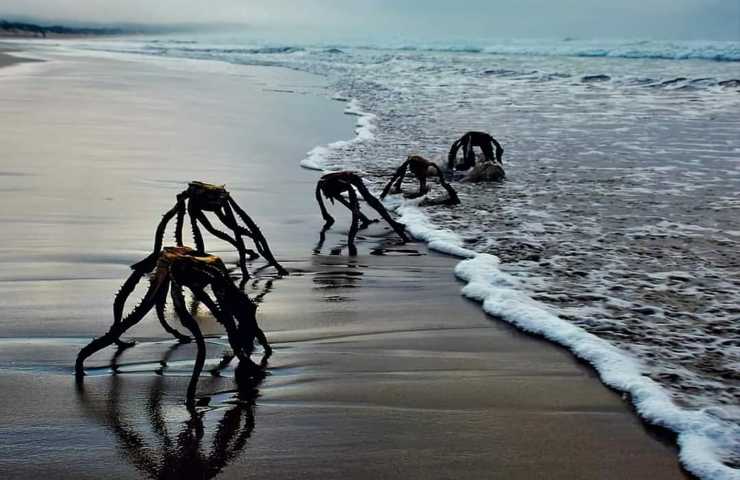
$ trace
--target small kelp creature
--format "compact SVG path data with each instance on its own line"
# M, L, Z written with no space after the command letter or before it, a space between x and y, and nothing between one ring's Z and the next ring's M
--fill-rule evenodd
M183 224L186 213L189 215L195 246L198 251L205 251L204 239L199 226L200 223L211 234L235 247L239 255L239 264L244 278L250 278L246 264L248 255L252 260L260 255L282 275L289 274L275 259L263 235L257 225L235 201L223 185L215 185L194 181L189 183L188 188L179 194L175 206L164 215L156 231L154 247L152 257L156 257L161 249L165 230L170 220L176 216L175 240L178 246L183 246ZM232 236L214 227L204 212L212 212L234 234ZM251 238L259 254L247 249L242 237ZM244 224L238 224L237 215Z
M418 155L410 155L407 159L396 171L394 175L385 187L380 197L382 201L389 193L402 193L401 186L407 170L410 170L419 182L419 190L415 193L403 195L407 198L418 198L428 193L430 189L427 185L427 177L436 175L440 184L448 193L448 198L445 200L428 202L431 204L437 204L458 205L460 201L455 190L445 181L442 170L434 163Z
M474 147L478 147L482 151L485 161L490 162L495 162L502 165L502 158L504 150L498 141L489 134L484 132L471 131L466 133L459 139L453 143L448 155L448 168L450 171L454 170L468 170L476 164L476 157ZM462 148L463 157L462 162L457 162L457 153Z
M406 235L404 225L394 220L389 214L381 202L372 195L364 184L362 178L353 172L342 171L327 174L321 177L316 186L315 195L325 222L322 233L328 229L334 224L335 220L328 212L323 202L322 195L332 202L336 201L342 204L352 212L352 221L348 236L348 246L351 255L356 255L356 248L354 244L354 239L359 228L366 228L370 224L378 220L371 220L361 212L356 188L368 204L378 212L401 238L405 242L410 241ZM347 193L347 199L342 195Z
M119 343L122 334L143 319L154 307L160 320L166 330L182 341L188 341L186 337L168 325L164 317L168 291L172 299L175 311L183 326L191 332L197 346L197 354L194 368L187 392L187 400L189 404L194 402L197 382L205 361L206 350L204 338L197 323L186 307L183 288L187 287L196 299L206 306L225 328L231 348L242 364L257 367L250 359L255 337L263 347L265 358L269 357L272 351L264 333L259 327L256 320L256 305L232 281L224 264L220 258L197 251L187 247L165 247L156 258L149 257L141 262L124 284L116 297L114 304L114 323L106 334L94 340L80 351L75 364L75 372L78 377L84 376L84 361L94 353L114 343ZM142 301L127 315L123 317L125 301L145 274L153 271L149 281L150 285ZM215 300L204 290L209 286L215 296Z

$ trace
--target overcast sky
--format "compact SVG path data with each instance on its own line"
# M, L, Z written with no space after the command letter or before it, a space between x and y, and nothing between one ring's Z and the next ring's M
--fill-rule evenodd
M113 23L119 22L166 23L193 22L227 22L246 23L261 27L293 27L316 30L327 36L352 31L365 34L386 33L431 36L448 34L477 36L518 37L539 36L693 38L740 40L740 0L37 0L36 0L0 0L0 17L17 16L33 17L44 21Z

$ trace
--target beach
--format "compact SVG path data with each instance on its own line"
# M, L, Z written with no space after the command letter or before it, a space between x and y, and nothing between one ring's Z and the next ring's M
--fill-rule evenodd
M0 142L4 149L0 175L2 233L0 237L0 470L5 478L245 478L425 478L672 479L689 477L679 466L674 437L641 422L626 399L602 385L592 368L576 360L569 351L514 329L459 294L463 285L452 274L458 259L430 251L420 242L403 245L380 223L360 233L357 256L333 255L330 250L345 246L349 217L341 213L319 253L314 253L322 221L313 197L317 172L299 168L299 163L314 146L352 138L355 117L344 115L345 103L326 98L324 78L285 69L179 59L132 59L43 52L47 61L13 73L14 65L0 71ZM249 295L261 299L257 318L274 348L266 379L252 389L234 386L233 363L218 376L202 375L197 394L209 404L193 419L182 404L195 350L191 345L175 346L152 314L124 336L139 342L116 359L118 375L109 370L113 349L90 358L83 387L76 387L72 367L79 349L110 326L113 296L129 272L128 266L149 254L156 225L191 179L223 184L261 227L274 253L292 275L280 279L267 267L246 284ZM217 322L201 307L196 318L208 336L208 366L216 365L228 344ZM233 265L237 255L226 245L208 236L207 249Z
M16 50L10 47L7 47L0 45L0 68L22 63L36 62L38 60L27 58L20 56L11 54Z

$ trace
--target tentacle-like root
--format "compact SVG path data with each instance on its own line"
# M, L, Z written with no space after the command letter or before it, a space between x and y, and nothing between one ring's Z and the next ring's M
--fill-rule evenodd
M389 182L388 182L380 196L381 201L391 192L391 188L394 187L392 192L396 193L400 192L402 183L406 173L409 164L409 160L406 160L396 171L394 175Z
M204 291L200 289L194 289L193 292L195 298L202 302L212 313L219 323L223 325L227 333L227 337L230 345L234 353L241 361L248 360L248 354L244 353L244 348L238 340L238 330L231 313L224 304L219 304L215 301Z
M335 219L329 214L325 206L322 195L322 192L324 184L324 180L319 180L316 187L315 193L315 197L319 205L322 216L325 222L323 229L323 231L328 229L335 223Z
M227 216L225 212L227 205L220 210L214 212L222 223L234 232L237 239L242 236L249 238L253 240L254 236L249 230L242 226L237 224L232 212L231 217ZM249 260L255 260L261 256L255 251L245 247L246 254Z
M367 228L370 224L379 222L379 219L370 219L361 212L358 207L357 214L359 215L360 225L359 229L361 230ZM350 201L346 200L342 195L335 197L337 201L343 205L351 211L353 210L353 208Z
M114 317L114 324L120 323L122 319L126 301L130 295L134 290L136 286L147 272L134 270L124 283L117 293L114 299L113 311ZM136 342L124 342L117 338L114 341L119 348L127 348L133 346Z
M156 302L155 307L158 318L163 328L177 339L181 343L187 343L191 342L191 338L183 334L169 324L166 319L166 305L167 295L170 287L170 283L168 280L160 289Z
M187 190L177 196L177 212L175 234L176 246L183 246L183 229L184 219L186 212L186 208Z
M199 252L205 252L204 240L202 234L198 225L198 219L200 211L194 204L193 202L188 202L187 210L190 217L191 227L193 237L196 248Z
M352 183L357 189L368 204L378 212L381 216L394 230L404 242L410 241L405 232L405 225L402 224L394 220L389 214L381 202L372 195L368 190L360 177L357 177L352 180Z
M235 231L235 237L231 237L226 233L215 228L211 223L203 212L199 212L198 219L209 232L218 238L230 244L236 248L239 255L239 262L238 264L241 270L243 277L247 279L250 277L246 264L246 248L238 232Z
M190 314L186 308L182 288L181 286L172 282L171 295L176 313L180 318L183 325L190 331L194 338L197 346L197 351L195 363L193 371L187 390L186 399L188 405L194 405L197 385L199 377L205 363L206 351L205 341L201 331L196 321Z
M227 285L223 292L223 297L222 301L232 313L238 322L239 339L247 352L252 353L255 338L259 341L268 357L272 354L272 350L263 331L259 328L256 317L257 305L242 291L232 286L234 285Z
M449 205L455 205L460 204L459 198L456 192L451 185L448 184L445 179L442 171L437 164L432 166L436 171L440 184L446 191L448 194L448 199L445 203Z
M84 375L84 360L98 351L114 343L124 332L137 323L153 308L157 297L158 290L162 284L158 282L152 282L148 291L143 300L124 318L117 322L114 322L107 333L101 337L95 339L79 352L75 365L75 372L78 377Z
M265 238L257 225L237 203L230 196L228 199L228 205L232 208L245 224L247 228L252 234L257 250L265 259L270 264L275 267L280 275L288 275L288 272L277 261L274 257ZM228 217L230 209L225 209Z
M349 196L349 203L351 207L352 217L350 229L348 235L348 247L350 255L357 255L357 250L354 241L358 229L359 211L359 203L356 192L352 186L349 186L347 191Z

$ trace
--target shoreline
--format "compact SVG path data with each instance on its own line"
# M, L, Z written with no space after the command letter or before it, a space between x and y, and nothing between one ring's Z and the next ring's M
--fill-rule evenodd
M31 63L42 62L42 60L27 58L8 53L17 51L17 50L3 46L0 42L0 68L10 67L11 66L26 63Z
M132 88L152 103L114 105L112 113L90 104L79 118L63 115L77 107L61 101L52 112L82 138L60 155L75 168L87 168L93 159L109 168L87 174L92 181L106 171L105 188L73 204L87 212L92 227L62 217L72 206L63 204L42 216L53 233L62 225L73 232L59 244L44 245L34 253L21 231L12 234L10 252L30 255L35 271L1 281L5 295L20 300L33 289L47 290L32 303L3 305L21 319L47 319L36 330L20 322L2 324L19 340L3 349L0 366L23 362L24 339L45 332L60 336L89 335L102 329L110 315L108 301L127 265L150 246L151 223L186 180L196 176L203 158L214 159L207 172L215 178L235 176L229 187L258 219L274 251L282 253L294 275L285 279L261 278L251 288L267 292L259 316L277 350L271 361L272 374L260 388L258 428L249 440L254 469L284 476L288 472L340 478L348 473L369 478L402 471L413 478L450 475L499 473L507 478L530 478L546 472L553 478L621 478L647 471L654 478L683 478L673 448L651 439L627 404L601 384L590 367L579 366L568 351L522 333L491 318L459 294L460 284L450 275L457 260L431 253L414 243L415 256L368 255L370 249L386 235L382 229L365 233L359 243L360 257L308 256L321 220L310 195L316 175L299 168L295 153L323 143L349 127L337 124L342 109L321 106L317 124L336 125L293 141L288 152L272 152L281 132L253 124L262 133L247 140L238 140L237 129L224 124L223 117L245 121L245 112L219 101L210 91L258 104L259 123L294 121L295 107L317 109L326 102L290 97L291 107L267 120L260 117L282 100L276 92L263 102L244 94L242 81L211 73L219 89L203 90L203 81L196 72L159 72L156 67L133 64L153 80L153 87L129 73L126 62L78 59L76 68L109 82L118 77L102 73L100 63L127 77L119 91ZM20 403L18 384L63 396L72 378L47 373L53 365L63 369L79 346L70 338L53 348L47 344L26 359L31 370L41 372L45 386L27 385L28 378L13 372L5 393L8 403ZM46 181L33 179L45 166L31 162L31 180L24 177L29 166L20 158L42 156L21 140L10 145L21 152L10 166L14 186L40 192ZM297 82L300 88L310 88L311 77L243 67L242 73L256 81L251 87ZM156 341L124 354L131 369L144 362L143 373L122 376L140 386L153 376L145 368L158 347ZM272 165L253 160L247 171L238 161L245 151L267 160L293 154L294 170L277 176ZM131 117L141 121L112 129L104 122L96 126L95 137L77 130L103 115L106 121ZM167 407L177 410L182 381L178 375L166 375ZM76 321L54 324L44 312L64 298L63 315ZM118 376L103 375L88 379L103 403L107 385ZM83 435L101 435L83 414L70 412ZM139 338L163 339L151 318L134 335ZM344 219L341 215L326 244L342 245ZM44 196L59 199L80 194L56 186ZM47 228L13 215L12 219L43 235ZM93 261L72 254L81 244L93 249ZM173 165L163 150L169 138L180 162ZM183 108L181 99L198 90L197 106ZM134 404L141 395L140 388L129 388L122 395ZM95 156L85 156L90 140L102 137ZM65 79L70 69L59 64L49 75ZM39 211L16 203L11 205L36 217ZM174 118L179 128L162 131L161 125ZM106 365L108 354L101 353L91 365ZM124 477L136 472L114 461ZM180 136L187 131L207 138L203 141ZM19 265L5 253L0 258L8 266ZM355 445L354 459L344 454L347 445ZM110 95L95 83L91 94ZM112 197L91 208L89 198L99 202L106 193ZM40 401L42 410L57 413L54 406ZM148 171L152 181L131 180ZM111 211L126 207L131 210L107 218ZM11 423L22 432L23 415ZM196 111L200 122L183 120ZM40 126L36 134L58 133ZM237 476L237 470L225 470L224 477ZM97 440L110 444L113 433ZM146 171L154 158L162 164ZM175 87L182 89L175 95L164 93ZM208 390L209 382L201 381L201 390ZM205 120L214 124L201 131ZM434 436L441 430L450 438Z

